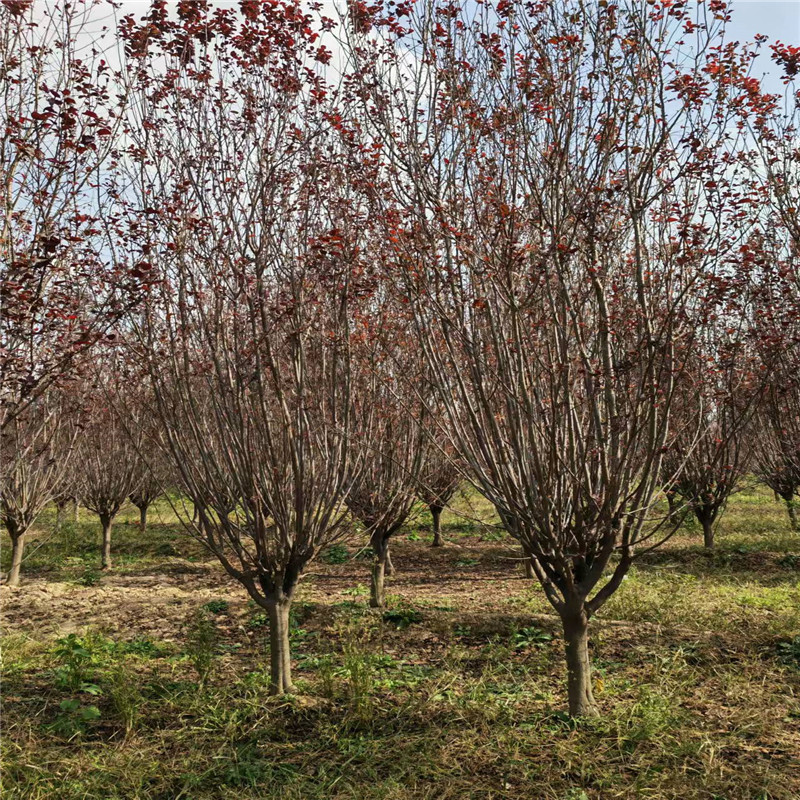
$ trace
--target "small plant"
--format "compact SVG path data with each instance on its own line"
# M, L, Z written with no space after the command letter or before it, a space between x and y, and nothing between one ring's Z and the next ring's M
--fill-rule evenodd
M414 532L407 534L407 539L410 541L418 541L422 539L423 537L418 533Z
M369 588L361 584L358 584L357 586L342 591L342 594L353 596L363 596L369 594Z
M200 608L194 614L187 625L186 634L187 639L186 652L198 676L200 685L203 686L209 678L217 656L218 634L215 624L204 609Z
M422 621L422 614L415 609L408 607L404 607L393 610L388 610L383 613L383 621L395 624L398 630L406 629L412 624L418 623Z
M118 662L107 676L108 695L115 713L124 725L126 737L134 729L140 714L142 698L136 679L135 673L123 662Z
M355 631L351 629L343 644L343 672L347 682L347 689L353 713L358 719L364 719L368 717L373 705L374 677L374 656L367 650L364 640L356 635Z
M334 544L323 552L320 559L325 563L330 564L344 564L350 559L348 548L342 544Z
M58 688L71 691L86 691L85 687L95 685L88 682L88 670L92 663L93 659L92 653L84 641L73 632L66 637L57 640L54 654L60 663L55 671L56 683Z
M157 658L164 655L162 648L148 637L137 637L129 641L120 643L117 647L124 654L129 654L139 656L145 658Z
M72 738L87 731L89 723L100 718L101 714L96 705L84 705L79 698L69 698L59 703L59 712L51 727L58 734L68 738Z
M795 669L800 670L800 634L792 639L787 641L778 642L776 647L779 660L784 664Z
M800 569L800 554L788 553L778 560L778 565L790 569L796 570Z
M96 585L100 580L102 573L94 566L86 566L82 574L77 578L76 583L82 586L89 587Z
M511 637L511 642L514 649L519 650L526 649L530 647L541 647L545 645L553 639L552 635L535 627L527 627L517 630L512 630Z
M455 562L455 566L460 567L469 567L474 566L478 564L478 559L474 558L463 558L459 559Z
M269 618L267 613L260 612L253 615L246 624L249 629L258 629L266 627L269 625Z
M214 599L204 604L201 608L204 609L212 614L218 614L225 613L229 610L229 605L228 601L220 599Z

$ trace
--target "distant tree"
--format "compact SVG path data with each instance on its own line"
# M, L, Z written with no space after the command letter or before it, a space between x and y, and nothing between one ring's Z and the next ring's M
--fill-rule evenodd
M10 537L12 546L10 570L6 581L9 586L19 586L26 534L45 506L56 498L70 469L73 446L77 429L75 411L68 396L54 390L38 395L35 402L27 404L25 410L15 415L0 433L0 518Z
M728 328L727 332L708 330L703 334L704 341L687 360L687 368L682 375L674 406L672 441L664 459L664 473L670 476L666 495L674 497L671 512L675 514L675 498L694 514L702 527L705 548L714 548L716 523L732 495L742 488L742 481L752 467L752 429L750 425L763 388L754 356L747 348L746 329Z
M761 82L747 74L740 75L739 126L745 127L754 146L748 152L749 178L760 188L761 260L754 313L754 337L766 378L766 390L753 431L756 472L786 503L792 526L798 527L795 495L800 484L800 213L800 170L798 166L797 136L800 129L800 47L778 41L770 45L771 57L782 73L785 90L780 93L768 92Z
M463 474L456 461L451 449L447 444L441 444L435 441L429 442L423 468L419 478L417 495L430 509L433 525L433 534L432 547L443 547L441 531L441 515L452 499L463 479Z
M101 565L104 570L112 567L111 538L113 523L128 497L138 489L137 482L140 478L137 466L137 456L136 447L118 410L113 406L114 386L95 386L92 404L87 410L76 457L75 472L78 496L85 507L98 516L102 528Z
M800 504L800 386L795 386L785 373L781 379L779 370L770 373L770 384L761 404L755 422L751 429L756 475L785 503L792 530L800 531L800 521L797 510Z
M364 527L373 551L374 561L371 576L370 606L377 607L385 606L384 578L387 571L391 572L390 540L407 520L415 502L429 447L422 419L423 407L418 397L420 386L410 375L414 372L419 375L418 356L402 326L390 324L391 304L377 309L368 333L356 351L360 356L362 375L353 399L353 415L359 437L353 442L364 461L358 479L346 500L349 511ZM409 392L409 383L415 388Z

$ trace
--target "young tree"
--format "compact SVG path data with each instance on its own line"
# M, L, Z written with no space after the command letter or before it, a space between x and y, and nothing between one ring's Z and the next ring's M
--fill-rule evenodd
M359 349L362 361L362 378L354 395L354 418L359 435L354 444L363 455L364 464L359 478L346 500L349 511L364 527L374 554L371 582L370 606L378 608L385 605L384 581L387 570L391 573L390 540L406 521L413 507L420 485L420 477L429 448L419 402L415 395L421 388L412 378L413 392L409 392L407 382L413 369L416 356L409 339L403 336L401 328L388 322L393 316L390 305L384 305L376 312ZM376 325L379 319L384 321L381 326ZM375 335L370 335L369 331L380 331Z
M146 464L140 471L140 476L136 482L138 487L129 495L130 502L139 510L140 516L139 529L141 533L145 533L147 526L147 519L148 509L152 504L162 493L161 485L157 478L151 473L148 466Z
M352 73L365 98L360 115L384 157L387 180L375 194L375 204L396 223L388 233L395 245L402 293L416 319L416 330L448 420L452 444L476 485L495 507L507 530L523 545L547 597L561 618L565 638L570 714L577 716L598 714L592 691L588 645L588 622L619 586L635 557L672 532L657 507L663 454L670 440L671 409L683 364L675 355L690 352L703 320L693 313L696 303L712 314L726 283L724 259L740 241L740 196L732 186L730 158L721 158L728 119L726 76L739 64L732 50L714 49L726 11L722 2L692 18L686 4L595 4L566 0L557 4L502 2L495 8L432 2L402 10L401 19L382 7L352 2L348 28L354 63ZM691 28L696 50L677 46Z
M450 448L435 441L429 443L423 469L419 478L417 495L430 509L433 525L433 536L432 547L440 547L444 544L441 534L441 514L450 502L463 479L463 475Z
M74 409L70 406L69 398L62 393L52 390L27 405L24 413L16 414L0 434L0 518L10 537L12 546L10 570L6 581L9 586L19 586L26 534L44 507L58 496L69 468L76 430Z
M770 384L751 429L756 475L785 503L792 530L800 530L797 508L800 502L797 498L800 493L800 386L793 386L787 375L781 377L779 369L769 373Z
M753 354L747 351L744 328L726 328L725 332L708 328L695 352L689 357L674 404L673 425L674 435L664 461L664 471L669 477L667 494L674 493L696 517L702 526L705 548L714 548L716 524L731 495L741 489L741 482L751 467L751 430L749 426L762 388ZM729 319L732 315L730 311L722 317Z
M359 378L350 352L359 297L369 292L371 280L361 254L366 235L362 208L351 185L350 154L340 135L336 96L315 71L330 56L317 40L314 22L294 0L257 2L241 5L241 13L200 3L179 3L177 18L157 2L141 25L129 17L124 25L136 115L129 122L132 191L138 196L131 220L132 251L142 268L159 276L144 310L130 319L152 382L166 453L197 510L197 521L182 521L270 616L271 693L292 691L288 614L302 571L319 552L349 531L345 502L359 473L360 459L353 447L352 392Z
M112 567L111 538L113 522L129 495L136 491L139 477L137 466L137 451L118 409L113 407L114 387L95 387L94 405L88 409L79 444L75 467L78 495L86 508L98 516L102 530L101 561L102 569L106 570Z

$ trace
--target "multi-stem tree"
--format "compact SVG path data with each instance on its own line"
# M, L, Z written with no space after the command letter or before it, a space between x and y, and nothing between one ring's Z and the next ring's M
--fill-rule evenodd
M673 408L673 436L664 461L664 470L668 483L667 493L674 493L686 509L694 513L702 528L705 548L714 548L716 524L731 495L742 488L742 480L751 467L752 432L748 424L753 417L761 388L755 360L747 348L743 329L729 328L724 332L707 330L695 352L687 358L687 367L681 378Z
M413 378L416 355L412 340L403 335L402 325L387 325L387 319L393 316L390 305L384 305L374 317L358 346L363 376L354 394L354 417L359 435L354 444L363 455L364 464L358 480L346 500L350 512L364 527L373 551L374 561L371 576L370 606L383 607L385 603L384 583L387 570L391 573L390 540L406 521L414 505L429 446L426 432L421 420L423 413L418 394L422 388Z
M778 42L771 46L773 60L782 70L786 91L781 94L766 93L757 80L745 75L739 81L741 91L740 116L756 146L749 152L751 174L762 190L761 274L757 286L757 304L754 316L755 341L762 358L767 388L754 429L756 471L761 477L786 503L792 526L798 529L796 492L800 486L800 213L800 169L798 165L797 135L800 128L800 47Z
M111 538L113 522L130 494L136 491L140 475L137 466L137 450L125 421L120 415L120 410L113 405L117 386L94 386L93 391L93 404L85 411L86 419L81 432L74 472L76 477L77 493L82 504L99 518L102 533L101 546L101 565L104 570L112 567Z
M450 447L446 444L434 440L429 443L422 471L419 476L417 494L418 498L428 506L432 517L433 533L432 547L440 547L444 544L441 533L441 514L451 501L463 479L463 474Z
M711 315L726 284L724 264L745 226L747 191L735 188L736 170L718 151L726 144L728 77L741 66L733 49L714 49L727 8L719 1L692 12L687 4L597 4L568 0L557 3L502 2L496 6L428 2L393 13L381 6L352 2L347 27L353 61L352 78L362 90L361 122L384 157L387 180L375 191L375 204L392 223L387 235L396 247L401 292L415 317L417 333L449 422L451 440L471 479L494 505L507 530L523 545L546 595L562 621L566 648L569 706L572 715L595 715L588 645L588 621L618 588L636 553L656 545L672 531L658 511L662 458L671 436L671 409L682 364L677 355L690 352L703 320L693 313L697 304ZM692 30L694 49L677 45Z
M7 577L7 585L18 587L26 534L44 507L58 496L68 473L77 426L75 409L71 407L69 395L51 389L26 406L25 410L15 415L0 434L0 518L10 537L12 546L10 571Z
M302 571L319 552L349 531L346 501L362 464L353 442L352 393L359 378L350 351L355 308L372 283L361 253L367 236L363 210L351 182L367 160L363 153L351 152L341 134L335 93L317 73L331 54L318 42L314 22L295 0L254 1L235 9L213 9L206 3L180 3L177 18L157 2L141 25L129 17L124 24L135 113L129 121L131 172L131 251L140 264L159 278L144 309L130 320L152 383L166 452L180 483L197 508L196 521L182 521L270 616L271 691L277 694L292 690L288 614Z

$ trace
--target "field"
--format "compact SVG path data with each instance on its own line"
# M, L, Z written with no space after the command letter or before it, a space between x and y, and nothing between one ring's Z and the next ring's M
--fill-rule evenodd
M150 531L140 536L133 507L120 514L114 533L115 568L108 574L99 571L99 524L84 511L58 535L51 535L55 515L45 514L30 542L20 590L3 589L3 797L29 800L270 798L387 800L405 798L546 798L550 800L657 798L720 800L790 800L800 798L800 535L790 533L784 509L761 489L736 496L721 523L716 552L703 552L699 531L690 524L660 550L644 556L592 625L592 658L602 719L574 723L566 716L563 657L558 625L537 585L523 577L518 548L496 529L481 498L460 498L461 514L444 514L445 548L430 549L430 517L422 510L392 545L396 575L389 580L389 610L368 609L369 557L355 542L329 549L304 576L293 614L292 644L297 695L269 698L265 617L212 558L185 536L165 500L152 509Z

